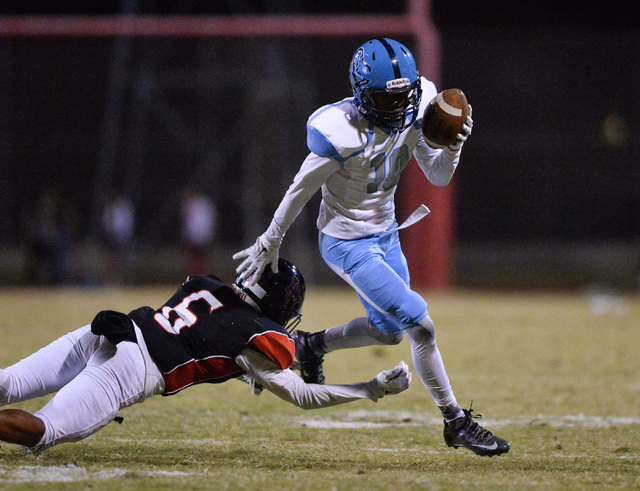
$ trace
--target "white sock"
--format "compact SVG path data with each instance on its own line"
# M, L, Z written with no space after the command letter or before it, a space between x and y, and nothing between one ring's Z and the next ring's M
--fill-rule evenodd
M348 349L376 345L395 344L391 342L395 339L395 336L383 332L369 325L368 317L358 317L343 325L327 329L324 332L323 340L326 353L341 349ZM399 340L403 336L400 334Z
M423 330L430 332L432 328L420 325L405 330L410 341L414 368L436 404L443 412L447 411L446 419L449 421L464 415L457 402L449 381L440 352L437 346Z

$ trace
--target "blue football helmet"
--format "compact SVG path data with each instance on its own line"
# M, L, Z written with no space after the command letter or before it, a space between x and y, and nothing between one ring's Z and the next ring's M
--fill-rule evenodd
M362 114L376 125L391 131L402 131L413 124L417 118L422 92L419 74L413 55L403 44L388 38L379 38L368 41L358 48L353 56L349 72L349 77L355 103Z

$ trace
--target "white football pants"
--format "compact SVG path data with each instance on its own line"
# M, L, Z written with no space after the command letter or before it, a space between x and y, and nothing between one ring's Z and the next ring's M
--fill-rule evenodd
M103 337L91 333L89 324L61 337L42 349L0 372L0 406L27 400L56 392L55 396L41 409L33 414L44 422L45 432L40 442L29 450L40 452L56 444L81 440L96 432L113 420L119 410L162 392L165 383L160 372L149 356L140 331L135 327L139 343L122 342L115 346Z

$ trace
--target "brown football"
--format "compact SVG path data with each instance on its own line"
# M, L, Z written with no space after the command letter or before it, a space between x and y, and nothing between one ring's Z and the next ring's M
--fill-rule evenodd
M465 95L461 90L455 88L445 90L437 94L430 102L426 109L423 117L422 130L424 138L427 144L434 148L443 148L453 143L465 122L469 112L469 106Z

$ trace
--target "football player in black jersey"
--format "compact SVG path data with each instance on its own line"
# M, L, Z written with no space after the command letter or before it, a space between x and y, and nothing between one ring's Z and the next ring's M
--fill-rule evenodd
M28 357L0 371L0 407L52 393L57 393L43 408L33 414L19 409L0 409L0 440L21 445L36 453L60 443L80 440L94 433L116 418L119 410L158 394L169 396L194 384L223 382L238 377L252 385L256 394L263 388L304 409L320 408L362 399L376 400L387 394L396 394L408 388L412 376L403 361L397 367L382 372L368 382L340 385L307 384L290 369L295 356L295 345L289 333L299 323L305 292L304 279L295 266L280 258L278 273L266 272L256 284L242 280L229 287L214 275L189 277L168 301L158 309L142 307L127 314L111 311L101 311L91 323L65 335Z

